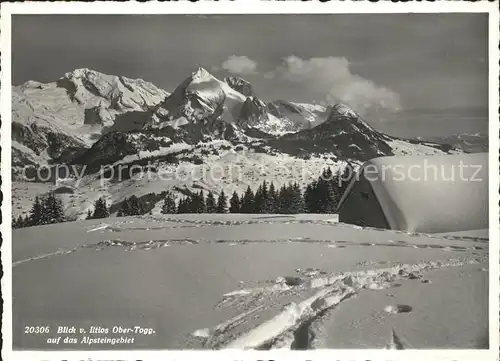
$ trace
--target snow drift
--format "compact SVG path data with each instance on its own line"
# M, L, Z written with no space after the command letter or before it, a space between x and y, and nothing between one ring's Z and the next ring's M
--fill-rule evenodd
M351 181L338 208L340 221L353 224L427 233L452 232L483 229L488 228L488 153L479 153L429 157L424 156L386 157L376 158L365 163L356 177Z

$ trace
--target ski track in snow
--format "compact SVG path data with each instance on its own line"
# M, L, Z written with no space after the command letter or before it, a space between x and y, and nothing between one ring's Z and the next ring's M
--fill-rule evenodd
M109 224L105 224L98 226L99 227L92 228L88 230L87 229L87 233L93 232L96 231L105 229L109 227Z
M205 338L204 347L216 349L222 348L233 349L313 349L321 345L320 332L322 319L328 316L328 312L363 291L384 290L401 284L395 282L410 279L419 279L425 284L422 273L444 268L463 266L469 264L479 264L486 261L486 258L454 258L442 261L423 262L416 264L401 264L388 268L336 273L329 276L315 277L320 271L312 269L295 270L303 275L313 275L296 287L286 285L286 278L279 278L273 286L237 290L223 295L222 300L216 307L225 306L237 306L243 309L247 303L254 304L254 295L260 295L262 299L280 293L284 296L290 296L290 289L296 288L295 295L305 294L309 291L316 290L315 294L298 303L292 302L285 306L282 311L272 317L249 330L240 334L228 333L251 317L256 317L255 313L262 309L262 305L240 314L223 323L213 327L196 330L192 333L193 338ZM412 348L407 341L403 342L393 329L387 345L387 349L397 349ZM396 313L411 312L412 307L407 305L387 306L387 312Z
M385 242L360 242L343 240L317 239L306 237L264 239L242 239L238 240L230 239L179 238L155 239L136 241L121 240L118 236L95 243L88 243L82 242L79 246L69 249L61 249L57 251L12 262L14 266L30 261L38 260L72 253L80 249L93 249L100 251L108 247L119 247L126 251L150 250L175 245L222 244L233 246L241 246L254 243L300 243L323 244L329 248L343 249L353 247L399 247L421 249L437 249L448 252L462 252L482 250L488 249L488 239L480 238L448 236L435 236L431 234L409 233L402 231L386 230L368 227L361 227L353 225L341 224L356 229L361 229L383 231L389 234L403 234L407 236L424 236L430 239L449 239L484 244L467 247L452 245L413 243L405 241L389 239ZM137 220L119 220L94 226L85 232L89 233L93 232L106 233L118 233L136 231L151 231L175 229L179 228L222 227L255 224L308 224L325 225L336 227L339 223L328 220L320 220L296 219L291 215L277 215L273 216L255 218L250 220L194 220L169 217L156 218L152 217L138 217L138 219L145 220L150 223L173 223L179 225L171 225L126 227L122 225L134 224ZM367 261L356 264L361 266L371 264Z
M448 246L432 244L415 244L409 243L395 244L379 242L375 243L347 241L340 241L326 240L307 238L288 238L268 240L256 239L243 239L239 240L229 239L205 239L201 238L197 239L192 238L164 239L156 239L140 241L127 241L117 238L106 240L97 243L85 245L86 248L94 248L97 250L101 250L107 247L114 246L123 247L125 251L144 250L148 250L155 249L172 245L188 245L209 244L226 244L230 246L242 246L249 244L295 243L324 244L329 248L337 248L344 249L354 247L393 247L423 249L437 250L436 249L448 252L461 252L483 250L484 248L480 246L465 247L461 246ZM370 263L366 260L363 264L359 263L358 265L364 265Z
M292 216L280 215L269 217L259 217L260 219L255 218L251 220L228 220L224 221L216 220L194 220L164 217L160 218L143 218L151 222L163 223L168 222L183 224L178 226L171 225L154 227L131 227L121 228L119 224L126 224L131 222L114 222L115 226L107 225L102 225L87 231L89 232L106 229L115 232L122 232L136 230L155 230L168 229L209 226L211 227L219 227L243 225L254 224L273 224L277 223L288 224L305 224L326 225L336 227L340 224L335 220L320 220L296 219ZM422 236L433 239L445 239L486 243L488 242L488 238L462 236L442 235L437 235L422 233L393 230L368 227L363 227L342 223L341 225L345 227L374 231L381 231L390 234L400 234L417 237ZM405 241L393 240L388 239L387 244L391 246L412 245ZM362 244L374 246L381 244L374 243L369 244ZM309 242L310 238L301 238ZM298 241L301 240L297 238L290 241ZM289 220L281 221L282 217ZM457 246L452 248L457 249L462 248ZM441 248L437 246L434 248Z
M27 262L49 258L55 256L60 256L69 254L74 252L78 250L81 246L66 250L59 250L55 252L39 255L32 257L31 257L17 261L13 261L12 263L12 267L14 267Z

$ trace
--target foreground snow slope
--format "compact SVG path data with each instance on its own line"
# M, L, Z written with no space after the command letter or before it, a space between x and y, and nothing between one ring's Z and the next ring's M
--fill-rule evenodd
M488 239L443 237L359 228L337 223L332 215L172 215L140 217L113 218L20 229L13 232L13 292L14 348L51 348L40 338L23 334L24 325L34 324L114 327L141 326L155 328L155 335L137 336L134 344L114 346L117 348L247 348L382 347L393 342L392 328L407 347L484 347L484 336L487 330ZM425 332L439 322L439 332ZM110 345L94 345L89 348L114 348ZM86 349L90 346L79 345L72 348ZM341 336L350 334L356 341Z

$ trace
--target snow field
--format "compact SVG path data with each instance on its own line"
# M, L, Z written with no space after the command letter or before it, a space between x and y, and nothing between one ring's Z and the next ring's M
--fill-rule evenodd
M27 322L40 322L55 325L88 323L104 325L128 322L155 328L156 335L140 339L130 348L258 348L291 348L342 347L348 344L338 333L359 331L333 317L361 301L364 308L352 311L351 319L369 323L368 333L356 335L357 347L384 347L390 340L390 329L395 326L397 337L407 339L411 346L420 347L427 341L411 330L425 330L430 323L429 315L439 309L443 319L466 313L470 306L476 310L462 322L448 323L439 330L447 336L432 338L435 347L446 347L466 338L476 339L484 328L487 272L482 271L487 261L487 241L483 239L451 239L356 228L331 222L332 215L206 215L185 215L112 218L19 229L13 231L14 346L28 349L49 347L23 335L21 326ZM428 289L448 294L454 299L453 314L447 313L435 296L423 307L409 296L418 286L420 297L426 297ZM471 274L466 284L470 292L457 281L444 282L432 275L445 271L454 279ZM392 314L383 311L389 305L410 305L412 312ZM389 321L401 317L413 317L411 323ZM464 325L473 318L476 326L469 328ZM363 301L367 298L381 297L378 302ZM371 329L378 337L370 337ZM378 318L384 323L377 327Z

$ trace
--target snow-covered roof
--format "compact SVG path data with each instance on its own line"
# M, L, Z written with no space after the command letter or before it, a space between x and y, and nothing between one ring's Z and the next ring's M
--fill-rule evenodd
M463 231L488 228L488 153L433 156L397 156L376 158L366 162L361 169L361 176L369 182L378 201L383 211L390 228L395 229L430 233ZM350 184L341 202L347 201L347 195L359 177L358 175Z

